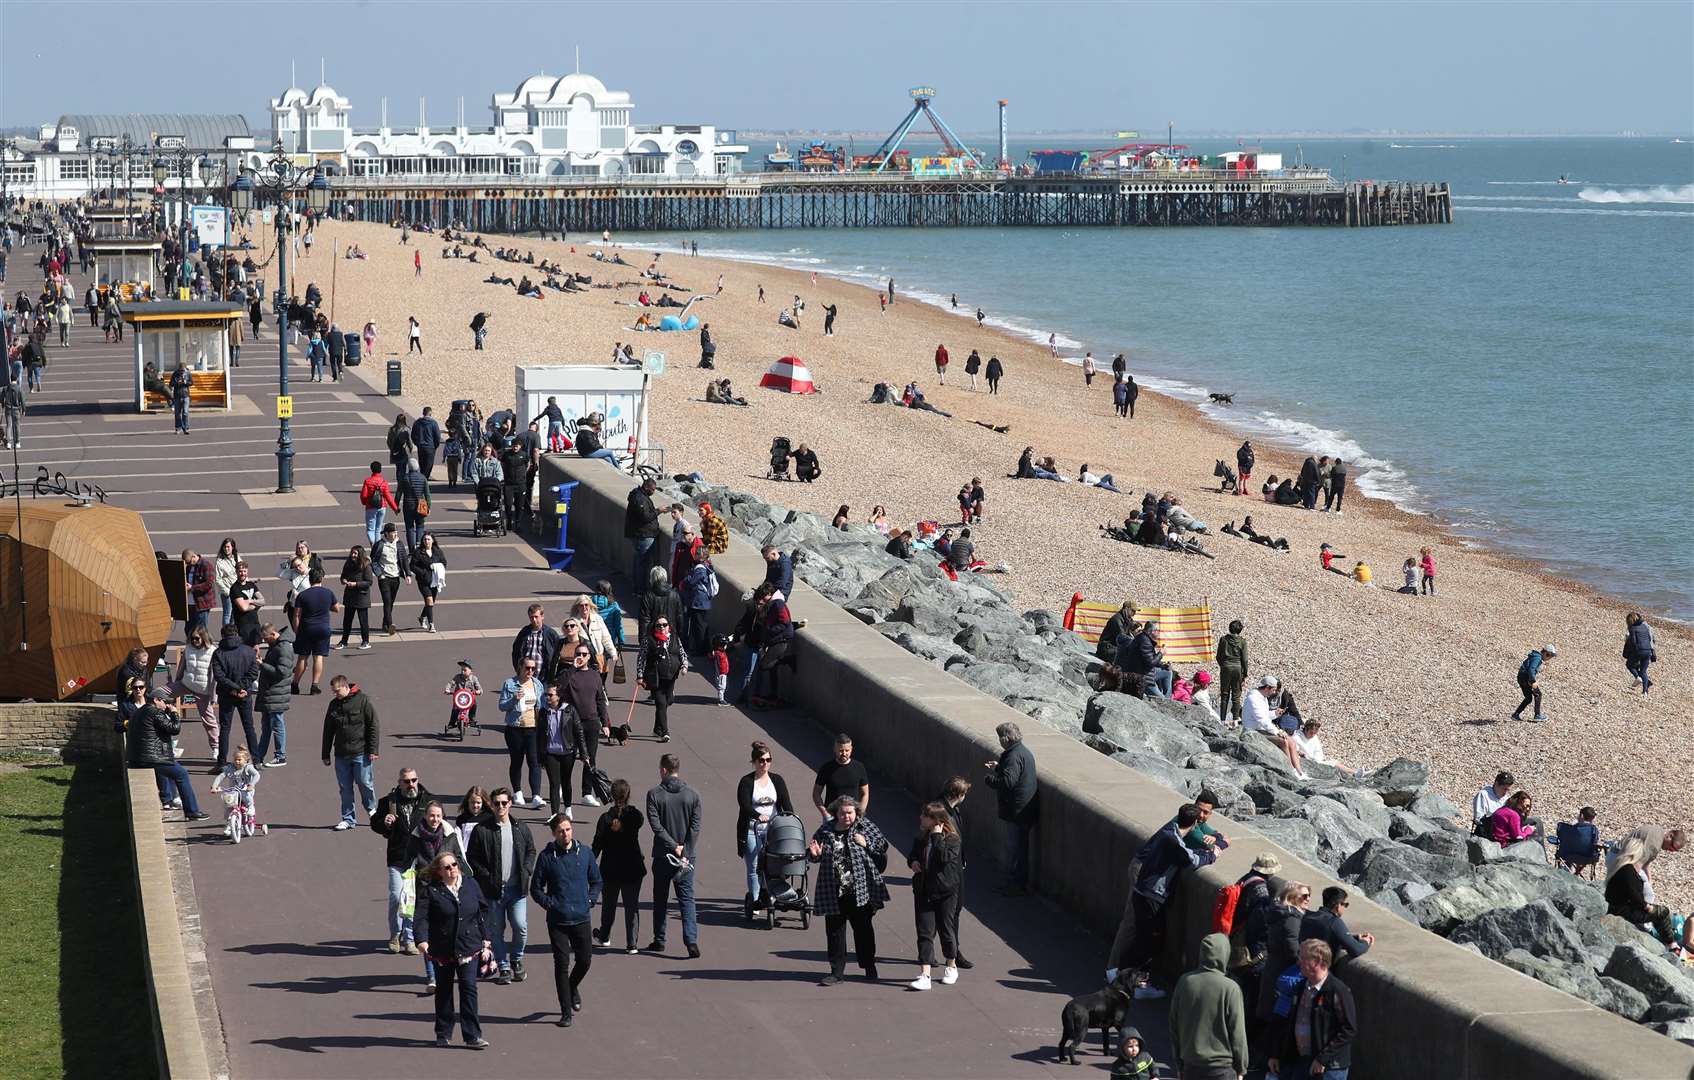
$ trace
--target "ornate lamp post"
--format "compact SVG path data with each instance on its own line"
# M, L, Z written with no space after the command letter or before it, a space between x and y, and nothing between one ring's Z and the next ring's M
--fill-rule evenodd
M279 395L288 396L288 234L293 228L293 201L295 189L304 184L307 196L307 206L315 215L324 212L329 205L330 187L319 166L295 168L284 152L281 141L273 143L272 154L259 171L246 170L232 182L230 189L231 208L239 215L252 210L260 188L269 191L276 206L277 251L279 280L273 296L278 319L279 359ZM289 418L279 418L279 432L276 452L278 468L277 494L292 493L294 488L292 477L294 452Z

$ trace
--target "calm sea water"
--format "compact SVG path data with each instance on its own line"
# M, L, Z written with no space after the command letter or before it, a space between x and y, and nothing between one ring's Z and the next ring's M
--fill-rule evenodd
M1454 226L1341 229L852 230L719 233L694 236L705 253L776 263L880 285L892 274L902 294L943 304L956 291L963 316L980 304L995 323L1043 342L1056 331L1067 355L1128 353L1138 380L1195 400L1213 389L1235 393L1235 408L1212 413L1254 435L1310 451L1345 455L1364 490L1451 522L1459 532L1678 618L1694 619L1694 545L1687 541L1690 484L1683 456L1694 433L1694 146L1665 139L1405 140L1307 142L1304 157L1355 179L1449 181L1456 195ZM1268 143L1292 160L1296 146Z

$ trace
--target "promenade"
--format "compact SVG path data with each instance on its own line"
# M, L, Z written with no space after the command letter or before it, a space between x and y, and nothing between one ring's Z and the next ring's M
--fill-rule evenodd
M871 817L889 835L891 903L877 919L881 983L817 987L827 970L821 921L769 931L742 925L743 868L734 848L735 783L748 769L748 741L766 739L807 823L813 770L828 757L831 734L791 709L751 714L718 707L707 679L692 672L679 683L668 746L706 808L697 879L702 957L686 960L674 921L666 956L598 950L573 1029L558 1030L544 918L531 904L527 983L480 987L487 1051L436 1050L420 958L386 953L384 844L366 827L338 833L336 781L319 756L325 697L297 696L288 715L289 766L265 770L256 803L271 833L232 847L215 818L185 828L173 818L165 833L187 856L177 881L200 987L201 1021L213 1064L235 1078L440 1076L749 1077L904 1077L1076 1075L1054 1063L1059 1009L1070 996L1099 988L1105 945L1044 900L997 897L991 853L1001 837L973 834L961 943L976 965L954 986L914 994L915 939L905 858L919 805L931 795L885 787L873 759ZM245 344L229 413L195 413L190 438L173 434L168 412L139 417L131 411L132 343L106 344L83 316L67 349L51 346L44 391L31 395L19 462L26 477L39 465L103 487L111 503L141 511L158 550L214 552L222 536L234 536L280 618L278 563L301 538L322 554L332 588L349 546L366 542L356 490L371 460L387 460L383 433L399 409L416 416L415 404L378 391L386 348L341 383L309 384L303 357L292 356L296 494L275 496L275 322ZM530 601L546 603L553 626L601 568L554 574L525 537L472 538L469 492L447 492L440 463L431 523L451 567L432 636L417 629L417 590L403 585L395 621L405 632L330 654L323 679L343 673L369 694L382 719L377 795L390 791L401 766L413 767L452 815L467 787L505 785L507 760L494 693L509 670L509 645ZM442 689L459 658L470 658L489 693L479 709L486 731L457 744L438 738L448 708ZM635 704L631 743L600 750L600 765L641 794L659 778L650 708ZM1131 1020L1168 1061L1163 1003L1136 1003ZM202 731L184 724L185 763L205 792L209 759ZM611 687L614 723L630 715L634 679ZM327 252L297 268L298 284L329 275ZM578 804L579 839L590 839L598 810ZM37 285L16 252L10 290ZM546 811L522 811L541 846ZM341 326L361 325L360 312L336 311ZM1103 1069L1096 1035L1084 1062ZM634 607L621 573L615 579L627 611ZM643 907L641 941L651 938L650 907ZM971 799L993 799L977 775ZM1102 882L1124 869L1101 865Z

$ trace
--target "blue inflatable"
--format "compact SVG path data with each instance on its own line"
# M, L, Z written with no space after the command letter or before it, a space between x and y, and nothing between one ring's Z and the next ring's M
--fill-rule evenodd
M689 314L686 323L681 322L676 316L666 315L661 318L657 329L661 331L671 331L694 330L698 329L700 325L699 318Z

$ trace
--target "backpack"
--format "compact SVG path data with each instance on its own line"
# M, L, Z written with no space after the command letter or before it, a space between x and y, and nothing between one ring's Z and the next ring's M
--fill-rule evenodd
M1241 897L1242 887L1240 883L1232 883L1220 889L1215 898L1212 919L1212 932L1233 937L1236 911Z
M1226 931L1230 941L1230 950L1227 969L1234 970L1251 968L1265 960L1268 950L1262 943L1256 951L1247 942L1248 925L1253 913L1259 905L1269 902L1267 881L1260 877L1251 880L1245 885L1231 885L1226 888L1235 890L1237 897L1231 913L1231 925ZM1244 906L1240 898L1248 886L1255 882L1267 889L1267 895L1254 902L1254 894L1249 894L1247 902Z
M720 589L720 585L718 577L715 572L715 568L707 561L706 565L708 572L706 585L708 597L714 598L718 596Z

